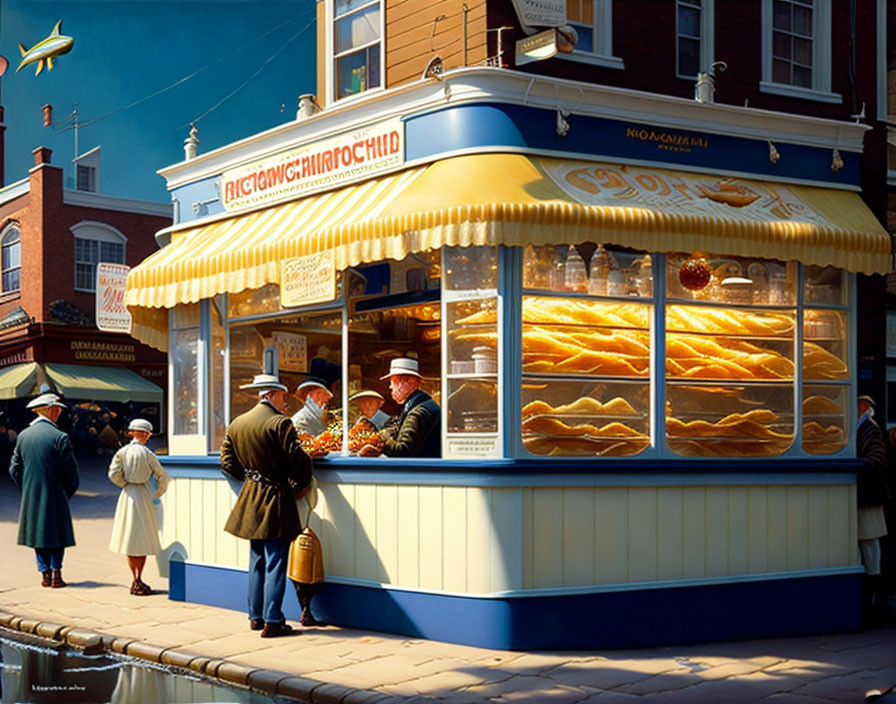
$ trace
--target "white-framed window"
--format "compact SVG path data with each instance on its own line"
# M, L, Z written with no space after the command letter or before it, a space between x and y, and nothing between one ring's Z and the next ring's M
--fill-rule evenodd
M699 73L710 71L714 58L714 0L676 0L676 76L683 78L696 78Z
M82 222L70 228L75 238L75 289L81 291L94 292L96 283L96 265L101 262L122 264L126 263L126 248L127 238L114 227L100 223L88 222Z
M329 38L332 54L331 84L334 100L350 97L374 88L382 88L383 58L382 42L383 30L382 0L332 0L332 32Z
M622 60L612 55L613 24L612 19L612 0L567 0L567 21L577 32L578 38L575 50L569 54L557 54L559 58L617 68L624 68Z
M9 225L0 239L0 260L2 260L2 294L12 293L21 289L21 238L20 231L17 225Z
M842 102L842 96L831 92L831 0L763 0L762 11L762 79L760 90L764 92L834 103Z
M78 164L76 165L77 183L76 187L78 191L96 192L96 167Z

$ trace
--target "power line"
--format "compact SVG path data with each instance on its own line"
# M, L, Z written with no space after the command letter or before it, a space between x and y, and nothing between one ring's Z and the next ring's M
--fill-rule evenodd
M239 92L264 70L268 65L294 41L310 27L315 23L316 19L312 19L263 62L261 66L236 88L214 105L206 110L197 117L186 122L180 124L168 131L157 136L128 148L128 150L138 148L146 145L168 136L183 129L189 125L194 124L208 115Z
M305 17L309 13L300 13L255 38L253 41L221 57L215 61L177 80L171 84L156 91L142 98L99 117L79 123L78 128L84 128L134 107L163 93L168 91L226 60L238 53L253 46L266 37L289 24ZM60 132L72 129L74 125L70 124L55 131ZM302 31L307 28L307 24Z

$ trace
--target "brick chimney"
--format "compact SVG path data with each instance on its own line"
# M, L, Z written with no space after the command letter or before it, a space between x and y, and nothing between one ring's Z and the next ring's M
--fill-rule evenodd
M32 151L35 165L29 170L29 197L28 216L23 238L27 233L29 254L27 268L25 264L25 250L23 244L23 279L27 272L33 272L36 279L43 284L33 292L26 310L42 323L46 313L53 281L50 263L58 261L59 243L64 235L65 227L63 196L63 168L50 164L52 151L44 146Z

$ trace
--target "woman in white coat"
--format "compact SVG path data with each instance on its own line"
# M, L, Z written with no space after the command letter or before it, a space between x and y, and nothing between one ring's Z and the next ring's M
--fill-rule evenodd
M154 477L158 486L155 497L160 497L166 490L170 479L155 454L145 445L153 430L151 423L144 419L133 419L128 427L128 434L134 439L114 455L108 473L109 479L122 489L116 507L110 544L110 550L126 555L133 578L130 593L139 596L152 594L151 588L141 580L147 556L160 553L159 529L155 511L147 484Z

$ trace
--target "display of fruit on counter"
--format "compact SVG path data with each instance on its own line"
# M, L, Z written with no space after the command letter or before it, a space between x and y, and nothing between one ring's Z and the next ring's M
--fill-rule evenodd
M361 448L368 444L381 448L383 444L382 438L377 431L368 427L356 426L351 429L349 436L349 452L353 454L357 453Z
M330 428L317 436L304 439L300 442L304 451L311 456L322 456L332 452L337 452L342 450L342 436L341 432L335 432Z

